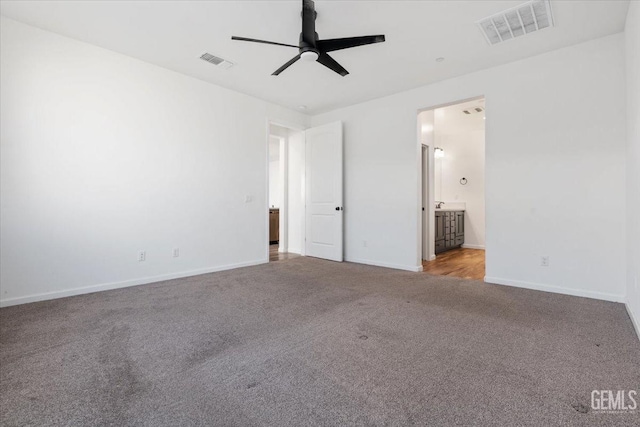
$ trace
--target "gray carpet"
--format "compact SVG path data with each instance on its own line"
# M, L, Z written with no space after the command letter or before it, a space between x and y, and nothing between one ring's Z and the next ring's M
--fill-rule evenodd
M623 305L587 299L486 284L479 282L306 258L299 258L275 263L154 284L0 309L0 425L61 425L171 426L184 425L254 426L504 425L639 425L640 411L633 414L597 414L589 408L592 389L638 389L640 385L640 345Z

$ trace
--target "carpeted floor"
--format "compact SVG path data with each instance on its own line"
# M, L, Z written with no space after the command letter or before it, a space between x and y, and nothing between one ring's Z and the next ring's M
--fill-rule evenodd
M592 389L638 389L640 385L640 344L623 305L488 284L472 281L306 258L297 259L149 285L0 309L0 425L5 426L42 425L176 426L181 425L254 426L503 425L639 425L640 411L633 414L601 414L589 409Z

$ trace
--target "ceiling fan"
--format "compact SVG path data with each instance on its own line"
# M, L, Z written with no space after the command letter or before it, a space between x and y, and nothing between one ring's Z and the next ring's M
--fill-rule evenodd
M319 40L318 35L315 30L315 22L317 14L313 0L302 0L302 31L300 35L298 46L249 38L232 36L232 40L236 40L291 47L299 49L299 53L293 58L271 74L276 76L300 59L307 61L316 61L329 68L342 76L346 76L349 72L330 56L329 57L328 52L370 44L384 42L386 37L382 35L365 36L323 40Z

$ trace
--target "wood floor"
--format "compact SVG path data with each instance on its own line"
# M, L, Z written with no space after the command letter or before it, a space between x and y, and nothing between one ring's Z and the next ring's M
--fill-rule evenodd
M300 256L299 254L289 253L279 253L278 250L279 245L277 244L271 244L269 247L269 262L272 262L287 259L295 258Z
M444 275L476 280L483 280L485 275L485 250L459 248L442 253L437 256L436 260L428 262L423 261L423 271L436 275ZM278 252L278 244L271 244L269 247L269 261L271 262L289 259L299 257L299 254Z
M476 249L458 248L439 254L435 260L427 262L423 260L423 271L436 275L443 275L478 280L483 280L485 275L485 251L480 249Z

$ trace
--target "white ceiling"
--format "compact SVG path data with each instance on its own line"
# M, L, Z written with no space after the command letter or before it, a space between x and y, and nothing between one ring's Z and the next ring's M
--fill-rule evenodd
M277 77L271 76L273 71L298 53L292 48L231 41L233 35L297 44L301 25L300 17L301 1L1 1L0 12L10 18L118 52L203 80L291 108L306 104L309 115L372 99L622 31L629 1L569 1L551 0L555 27L492 46L486 43L474 21L520 4L524 1L316 1L317 18L316 29L322 39L385 33L385 43L338 51L330 54L352 74L341 77L317 63L298 62ZM225 71L198 59L205 51L234 62L235 66ZM436 57L445 57L444 62L435 62Z

